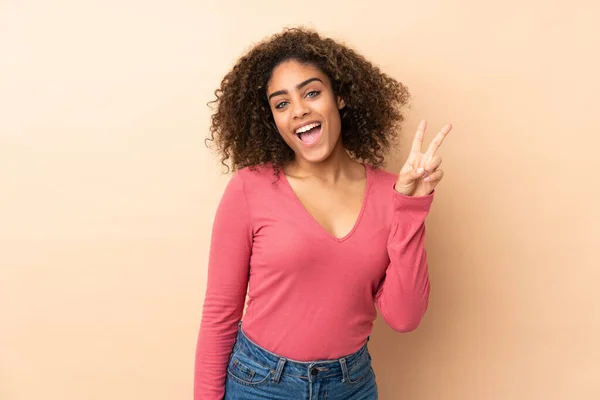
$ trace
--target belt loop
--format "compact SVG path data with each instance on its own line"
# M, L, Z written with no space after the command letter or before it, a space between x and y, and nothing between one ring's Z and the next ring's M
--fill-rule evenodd
M273 382L278 383L280 379L284 366L287 360L284 358L280 358L278 362L277 367L274 373L272 380Z
M348 372L346 362L346 358L342 358L338 360L340 363L342 371L342 381L340 382L345 382L348 377Z

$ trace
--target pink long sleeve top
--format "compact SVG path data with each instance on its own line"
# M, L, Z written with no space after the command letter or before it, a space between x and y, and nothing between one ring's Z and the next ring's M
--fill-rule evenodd
M330 234L310 215L296 196L283 173L276 180L271 166L265 165L254 171L247 168L238 171L229 182L218 207L213 227L208 270L208 278L196 354L194 400L221 400L224 395L227 366L244 308L246 293L249 298L242 328L248 337L263 348L287 358L300 361L335 359L355 352L365 344L377 315L376 306L386 322L397 332L414 331L426 311L430 289L425 244L425 220L433 199L433 194L421 197L404 196L393 189L397 175L366 165L367 182L362 208L353 229L343 238L337 238Z

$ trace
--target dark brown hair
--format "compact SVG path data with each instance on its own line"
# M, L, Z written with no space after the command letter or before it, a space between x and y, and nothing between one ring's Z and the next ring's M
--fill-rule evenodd
M399 134L400 124L404 119L400 110L409 101L409 92L405 86L386 74L359 54L345 45L328 38L323 37L313 30L302 28L287 28L254 46L236 62L233 68L223 79L220 86L215 92L216 99L208 103L217 105L211 118L210 137L206 140L213 143L220 154L222 163L227 166L228 159L233 171L266 163L272 163L276 171L294 158L294 153L281 137L276 128L266 95L266 88L275 67L284 61L293 60L315 66L329 77L334 94L342 98L346 106L341 110L342 142L352 158L375 167L383 165L384 155Z

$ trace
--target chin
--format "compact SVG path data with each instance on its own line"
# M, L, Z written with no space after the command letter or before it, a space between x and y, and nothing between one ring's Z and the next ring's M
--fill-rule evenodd
M308 151L304 149L300 149L300 150L296 152L296 157L299 157L308 162L313 163L320 163L325 161L331 156L332 152L332 148L326 145L320 148L315 148Z

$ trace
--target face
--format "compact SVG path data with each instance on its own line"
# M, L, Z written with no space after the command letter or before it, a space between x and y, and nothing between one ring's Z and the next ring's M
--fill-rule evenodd
M271 110L278 130L283 139L292 149L296 155L296 159L301 158L309 162L321 162L325 160L337 149L341 149L341 123L339 110L344 107L344 101L334 95L330 82L326 75L314 66L300 63L296 61L286 61L275 68L267 87L267 94Z

